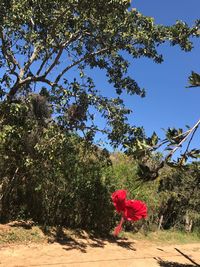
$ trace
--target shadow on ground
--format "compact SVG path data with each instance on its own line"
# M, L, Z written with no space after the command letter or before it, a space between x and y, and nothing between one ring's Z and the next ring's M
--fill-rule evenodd
M190 264L184 264L175 262L165 261L159 259L158 261L157 259L158 264L162 267L193 267L196 265Z
M196 262L189 256L181 251L181 250L177 248L173 248L189 261L192 263L188 264L190 263L186 264L184 264L175 262L165 261L160 258L155 258L160 266L163 267L191 267L198 266L200 267L200 265Z
M115 244L125 249L134 251L136 250L134 247L134 242L130 241L126 238L120 238L112 236L104 237L98 236L94 234L89 234L82 230L71 231L63 229L62 227L58 227L51 231L43 230L43 231L48 237L48 243L52 243L56 242L62 245L63 245L63 249L67 251L72 250L78 250L84 253L85 253L87 252L87 248L104 248L108 243L113 244Z

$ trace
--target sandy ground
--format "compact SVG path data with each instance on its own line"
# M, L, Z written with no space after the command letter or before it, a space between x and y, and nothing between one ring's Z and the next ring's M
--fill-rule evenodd
M36 244L18 245L0 246L0 267L18 267L39 266L43 267L47 266L56 267L80 267L132 267L181 267L200 266L200 243L196 244L178 245L167 245L169 246L156 245L145 241L136 241L127 239L108 240L93 238L91 239L73 239L62 241L64 242L49 244Z

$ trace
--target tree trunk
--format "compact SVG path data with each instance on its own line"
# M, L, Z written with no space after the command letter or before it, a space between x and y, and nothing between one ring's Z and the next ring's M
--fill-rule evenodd
M190 233L192 229L193 222L189 217L188 213L187 211L185 218L185 231Z
M159 221L158 230L160 230L161 229L163 220L163 216L162 214Z

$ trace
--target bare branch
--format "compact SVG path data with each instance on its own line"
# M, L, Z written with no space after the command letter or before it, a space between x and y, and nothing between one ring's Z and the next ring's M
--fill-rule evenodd
M60 57L63 54L59 52L63 52L64 48L65 48L72 42L76 40L76 38L79 39L82 37L78 35L81 33L79 32L75 34L71 39L67 41L62 44L60 44L58 53L52 64L50 66L48 70L47 69L43 76L47 76L50 72L58 63L58 61ZM44 66L51 57L56 51L56 48L54 48L52 52L48 55L46 57L43 61L38 70L36 74L37 77L41 72Z
M27 77L27 78L21 81L19 80L18 79L12 88L11 88L8 94L7 98L10 100L12 100L12 99L17 92L19 88L23 86L25 84L31 81L31 77Z
M22 79L24 75L30 67L37 57L39 49L38 50L38 46L37 44L34 48L34 50L31 56L27 62L25 63L24 68L20 69L19 78L20 79Z
M43 76L35 77L37 76L31 77L30 76L28 77L23 80L21 80L15 83L15 84L11 89L8 95L8 98L11 99L12 99L12 98L21 87L27 84L29 84L33 82L42 82L47 84L52 87L56 85L54 82L52 82Z
M197 125L194 130L195 131L193 131L187 146L185 151L183 155L183 157L186 155L189 149L191 143L196 131L197 131L198 127Z
M46 57L44 58L36 74L36 77L37 75L38 77L41 72L44 66L51 57L55 52L55 50L56 52L55 47L52 52L50 54L46 53Z
M55 58L52 63L43 75L38 76L42 70L45 64L55 51L55 49L53 49L52 53L46 57L40 66L37 72L36 76L30 76L24 79L23 78L24 75L30 67L31 65L37 57L38 53L38 46L35 46L34 50L31 57L30 58L24 66L24 68L20 68L20 73L17 80L14 85L10 90L8 97L10 100L17 93L18 89L25 85L26 84L33 82L42 82L47 83L50 87L56 86L59 81L64 74L73 67L77 65L83 61L97 55L104 53L109 50L107 49L109 48L104 48L92 53L88 54L87 54L78 60L73 62L72 64L68 66L59 74L55 80L55 82L49 81L46 77L54 68L59 62L59 60L62 54L64 49L71 43L81 38L82 38L82 32L81 34L80 31L75 34L67 41L61 44L57 54Z
M45 77L49 74L54 67L59 63L59 60L62 54L64 49L70 44L75 41L81 38L83 36L81 35L80 31L75 34L67 41L62 44L60 44L57 55L56 56L53 62L50 66L46 71L44 74Z
M59 60L61 56L64 49L64 48L65 47L61 46L53 62L50 66L46 71L44 74L45 77L49 74L54 67L59 63Z
M49 86L54 87L56 84L53 82L52 82L46 78L42 76L37 78L33 81L38 81L48 84Z
M174 149L166 156L166 160L170 158L176 151L179 147L181 147L183 143L187 140L191 133L192 134L192 135L192 137L193 139L194 133L193 135L192 133L196 131L200 124L200 118L195 125L189 130L188 130L186 135ZM190 145L191 141L191 139L189 142Z

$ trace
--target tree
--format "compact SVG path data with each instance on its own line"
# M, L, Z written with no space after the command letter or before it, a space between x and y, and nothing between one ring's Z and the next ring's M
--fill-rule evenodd
M198 226L200 217L199 214L199 199L200 181L199 170L200 166L199 163L193 163L186 166L188 167L183 169L179 168L177 169L168 167L163 169L160 182L159 188L159 192L163 199L162 207L159 214L164 215L163 227L168 228L175 226L185 228L186 231L191 231L192 226Z
M189 37L197 35L198 25L190 28L183 22L178 21L174 26L155 25L152 18L144 16L137 11L130 8L130 1L121 0L109 1L83 1L79 2L72 0L66 1L50 0L42 1L34 0L14 1L1 1L2 11L0 22L0 64L1 68L0 91L1 100L11 103L16 99L27 95L32 92L46 91L53 110L54 118L60 125L69 131L81 132L87 139L92 140L97 130L107 134L112 144L116 146L124 141L124 137L128 135L135 136L135 127L128 125L127 116L131 111L125 107L121 95L123 91L130 95L136 94L142 97L146 94L143 88L142 90L135 80L127 74L128 67L130 63L127 57L128 53L132 58L147 57L160 64L164 58L157 51L157 47L168 40L173 45L179 45L183 50L189 51L193 48ZM103 96L90 76L91 70L96 68L104 70L108 82L112 84L116 92L116 98L111 98ZM94 115L98 111L107 122L106 127L100 128Z

